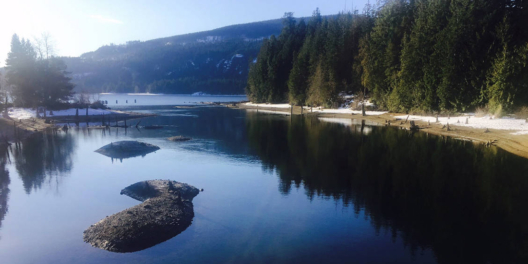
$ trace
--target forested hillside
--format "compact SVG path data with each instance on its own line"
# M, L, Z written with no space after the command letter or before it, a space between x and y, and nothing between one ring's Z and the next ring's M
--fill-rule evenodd
M366 93L380 108L395 111L463 111L481 107L489 107L490 112L510 111L520 106L528 106L528 0L389 0L378 6L366 6L363 13L348 13L324 19L317 9L308 21L294 19L290 14L284 17L285 26L278 37L273 36L263 42L256 64L251 67L246 91L251 100L257 102L291 102L297 105L316 105L335 106L339 101L339 94L343 92L357 94Z
M78 57L66 57L62 58L67 65L76 86L76 91L97 92L139 92L187 94L201 91L212 94L243 94L250 63L257 55L263 40L274 34L280 34L282 26L280 19L261 22L231 26L209 31L152 40L143 42L137 41L131 41L121 45L112 45L104 46L93 52L86 53Z

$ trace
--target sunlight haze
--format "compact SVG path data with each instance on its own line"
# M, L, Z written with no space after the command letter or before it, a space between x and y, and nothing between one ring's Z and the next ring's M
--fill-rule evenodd
M54 1L8 0L2 4L2 10L10 10L0 15L0 21L2 28L0 35L0 66L5 65L5 60L10 49L10 42L12 35L16 33L22 38L27 38L31 40L45 32L52 36L58 56L79 56L86 52L93 51L100 47L111 43L120 44L133 40L139 40L144 41L152 39L213 29L236 24L247 23L279 18L286 12L293 12L296 17L310 16L315 8L320 7L322 15L335 14L344 10L346 4L349 11L353 5L357 10L362 10L366 0L348 1L327 1L323 0L293 1L283 1L277 0L248 2L241 0L219 1L188 0L172 1L125 1L121 0L111 1L70 1L58 0Z

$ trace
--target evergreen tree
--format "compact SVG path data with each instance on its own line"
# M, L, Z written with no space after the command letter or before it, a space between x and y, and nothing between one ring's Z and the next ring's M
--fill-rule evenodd
M299 54L294 62L294 65L289 77L288 83L289 93L289 100L291 104L296 105L304 105L306 102L306 98L308 87L308 81L310 77L310 71L308 47L304 45Z
M73 85L70 82L70 78L66 77L66 67L63 61L54 57L37 59L35 50L29 41L24 39L20 40L16 34L12 36L11 46L11 50L6 61L7 77L8 84L13 86L12 96L16 105L26 107L36 107L41 106L54 107L61 103L65 103L72 94Z
M496 113L500 115L503 111L511 111L520 98L521 102L525 104L528 98L528 43L519 47L511 47L511 43L509 31L510 29L507 15L498 29L498 34L501 40L502 50L498 53L488 74L486 95L489 100L489 109L491 113Z
M66 66L62 60L51 56L49 59L39 61L37 65L38 80L37 91L38 105L49 107L54 107L58 104L67 102L73 94L74 85L70 82L71 78L67 77L68 72L66 70Z
M11 43L11 51L8 53L8 57L6 61L7 78L8 84L13 86L13 90L12 94L15 104L23 106L37 107L37 94L34 86L36 83L37 74L36 73L36 54L31 46L30 42L23 39L21 41L18 36L14 33Z
M388 1L375 16L370 16L375 22L371 30L367 28L369 32L361 42L360 48L360 58L363 72L362 79L362 84L371 92L372 100L381 107L385 108L389 108L389 96L395 88L400 68L401 47L403 44L404 35L409 34L412 20L412 11L414 6L406 1L399 0Z
M400 112L417 111L464 111L481 106L489 106L491 112L512 111L528 102L528 26L528 12L527 1L521 0L387 0L377 9L368 5L363 14L344 14L323 18L317 8L306 25L302 22L296 23L291 14L287 13L284 18L284 29L278 38L272 37L263 45L256 64L252 66L248 83L248 97L259 102L281 102L287 100L296 105L308 104L335 107L340 101L339 93L361 93L367 91L372 101L383 109Z

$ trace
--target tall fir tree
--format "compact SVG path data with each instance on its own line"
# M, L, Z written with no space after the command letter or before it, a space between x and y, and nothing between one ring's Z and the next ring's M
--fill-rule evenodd
M30 41L22 39L21 41L16 34L12 36L11 46L11 50L6 61L7 79L8 84L13 86L12 96L14 100L15 105L26 107L37 107L41 106L50 107L55 107L62 103L66 103L71 96L74 85L70 82L70 78L66 76L66 66L62 60L53 57L37 59L36 53Z

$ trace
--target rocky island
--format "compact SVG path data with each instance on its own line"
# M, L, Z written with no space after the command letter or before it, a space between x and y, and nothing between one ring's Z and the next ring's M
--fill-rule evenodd
M130 158L138 156L144 156L152 152L156 151L160 149L159 147L154 145L142 142L134 141L120 141L118 142L113 142L95 151L96 152L109 157L119 159L123 159Z
M105 218L84 231L83 240L95 247L114 252L134 252L148 248L165 241L181 233L191 224L194 214L192 200L199 193L198 189L187 184L168 180L150 180L133 184L122 190L121 193L144 203L142 203Z

